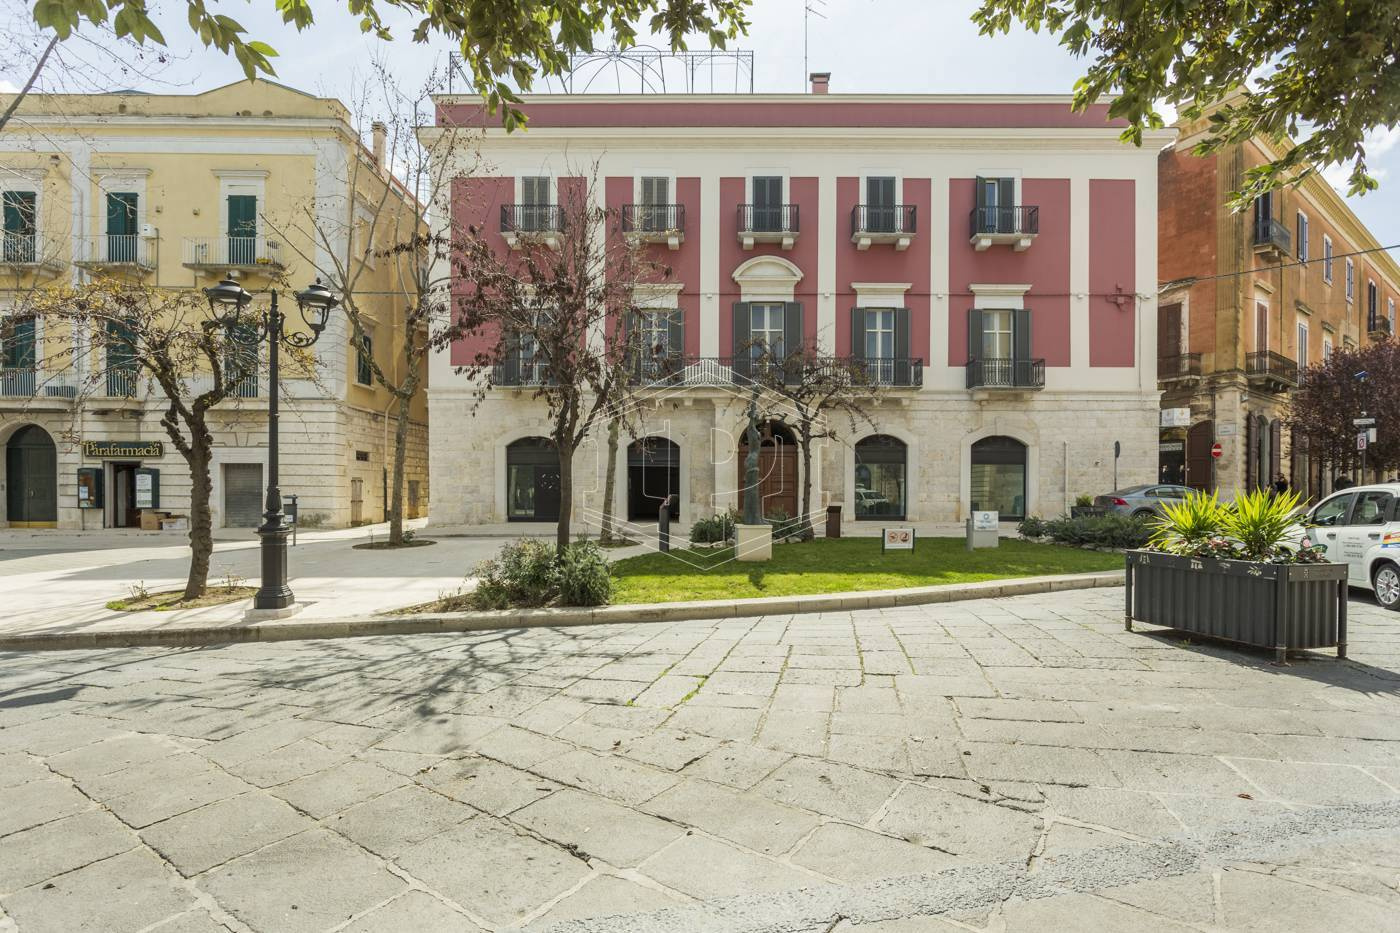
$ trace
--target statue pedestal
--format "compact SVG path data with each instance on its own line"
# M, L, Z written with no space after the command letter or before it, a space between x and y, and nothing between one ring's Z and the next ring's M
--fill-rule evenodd
M736 524L736 559L740 561L763 562L771 560L772 554L772 526L766 522L756 525Z

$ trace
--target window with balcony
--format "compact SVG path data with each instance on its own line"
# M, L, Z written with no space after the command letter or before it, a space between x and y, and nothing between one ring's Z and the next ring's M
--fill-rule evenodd
M225 342L224 363L225 379L233 384L229 394L233 397L244 398L256 398L258 394L258 336L252 324L238 324L230 330Z
M1324 282L1330 285L1333 280L1333 266L1334 250L1333 243L1330 236L1324 235L1323 240L1323 278Z
M631 313L627 327L634 328L636 340L629 352L635 354L634 372L643 382L679 376L682 368L683 340L683 312L678 308L641 308Z
M250 266L255 264L257 257L257 196L245 194L227 195L227 253L230 265Z
M1377 332L1383 330L1388 322L1380 317L1379 300L1379 291L1376 283L1368 278L1366 299L1367 317L1367 326L1368 332Z
M355 344L356 360L356 383L362 386L371 386L373 382L373 339L371 335L366 333L361 341Z
M109 320L106 325L105 353L106 357L106 395L118 399L135 396L138 371L138 365L134 333L131 326L121 321Z
M907 386L916 384L913 377L921 363L910 359L910 314L906 307L860 307L852 309L852 356L862 363L869 382L884 385Z
M106 240L102 257L106 262L128 264L137 262L137 243L138 192L108 192L106 196Z
M968 344L967 387L971 389L996 388L1041 388L1044 384L1044 360L1031 358L1031 313L1029 309L988 309L970 309L968 316Z
M672 249L678 249L683 239L685 220L683 206L675 203L672 190L672 179L668 176L644 176L639 178L637 186L638 202L623 205L621 218L623 233L646 242L664 242Z
M1297 259L1306 263L1309 259L1309 219L1305 213L1298 211L1296 217Z
M1010 244L1018 251L1026 249L1038 232L1038 206L1016 204L1016 179L1011 177L978 177L975 181L975 204L971 217L971 242L979 252L999 243Z
M671 228L668 223L667 210L671 205L670 178L652 176L641 178L641 206L643 211L637 219L639 230L653 232Z
M1256 251L1265 253L1273 252L1283 256L1292 252L1291 235L1286 225L1286 220L1280 221L1281 203L1277 192L1270 192L1257 198L1254 204L1254 220L1253 241Z
M893 233L896 228L896 178L887 176L866 177L866 206L864 230L875 233Z
M783 178L779 176L757 176L752 179L752 214L749 229L755 232L780 232L786 229L783 196Z
M4 262L27 264L37 262L37 191L5 190L1 196L3 200L3 241L0 245L0 255Z
M0 318L0 396L19 397L31 396L35 393L37 356L36 343L36 320L30 316L9 315Z

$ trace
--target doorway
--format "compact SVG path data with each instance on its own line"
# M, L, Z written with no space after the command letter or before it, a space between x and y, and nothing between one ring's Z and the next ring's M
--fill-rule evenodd
M680 485L680 468L679 447L671 440L661 437L648 437L634 442L627 447L627 497L629 521L658 521L660 508L667 496L678 493ZM671 518L676 521L681 516L678 496Z
M973 511L985 510L998 512L1000 521L1019 520L1025 517L1027 493L1027 446L1015 439L1005 436L992 436L978 441L972 445L970 463L970 506Z
M54 527L57 521L57 465L56 448L52 439L46 431L37 425L28 425L16 431L6 443L6 492L8 524L12 527Z
M762 517L780 516L798 517L798 450L795 437L790 429L775 420L762 427L758 467ZM743 513L746 490L745 472L748 451L747 432L741 426L739 436L737 475L739 497L738 508Z
M140 511L136 505L136 475L140 466L139 462L108 462L108 472L112 479L112 487L109 499L109 527L120 528L140 528Z

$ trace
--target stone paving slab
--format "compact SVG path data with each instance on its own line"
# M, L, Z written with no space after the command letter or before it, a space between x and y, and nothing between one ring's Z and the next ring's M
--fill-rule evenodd
M1228 929L1400 929L1400 618L1357 600L1351 607L1351 660L1304 654L1278 668L1266 654L1121 628L1121 591L1087 590L931 605L677 622L170 649L136 647L0 656L0 929L194 932L312 930L802 931Z

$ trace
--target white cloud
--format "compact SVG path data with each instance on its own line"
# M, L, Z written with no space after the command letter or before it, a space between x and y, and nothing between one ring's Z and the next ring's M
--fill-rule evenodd
M19 93L19 86L8 80L0 79L0 93L9 94Z

